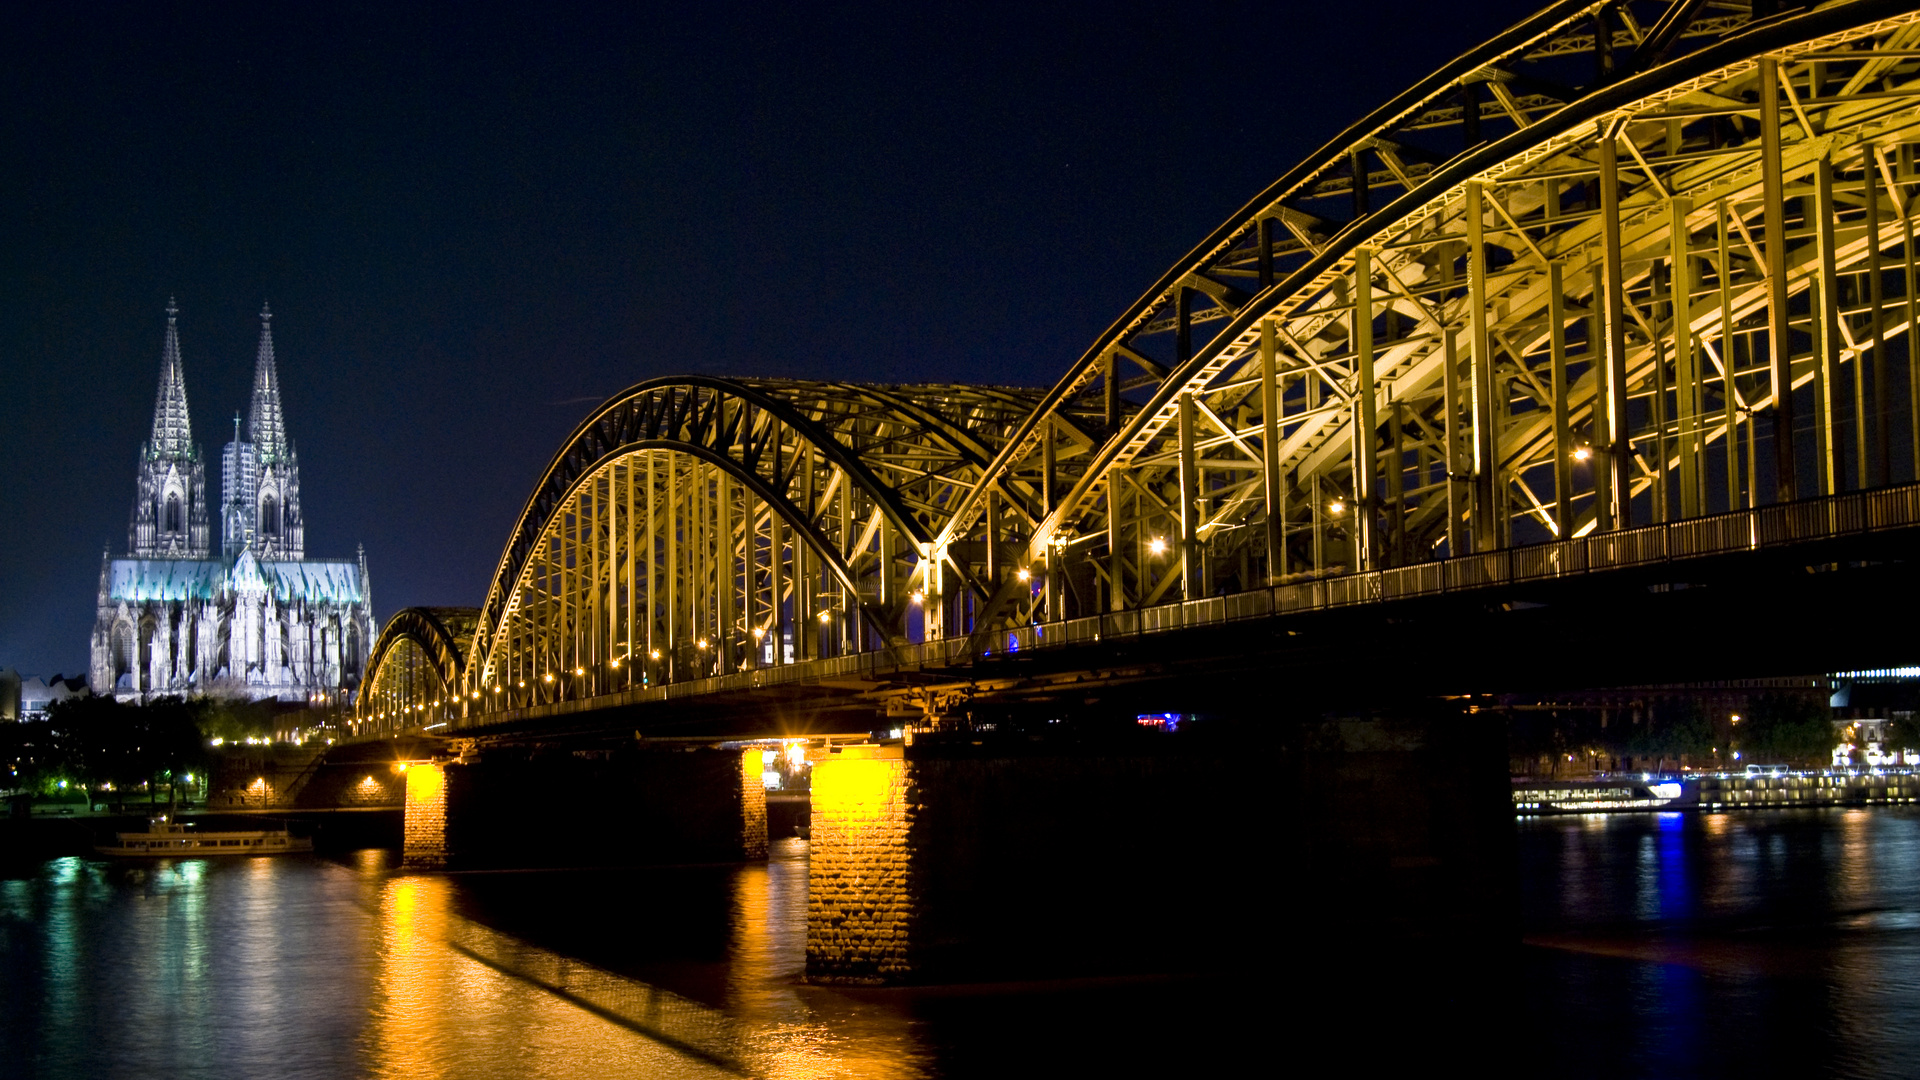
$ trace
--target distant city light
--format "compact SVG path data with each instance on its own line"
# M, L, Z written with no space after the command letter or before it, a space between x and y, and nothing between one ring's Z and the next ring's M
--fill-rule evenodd
M1176 713L1157 713L1153 714L1142 714L1136 717L1136 722L1140 727L1169 732L1177 730L1184 718L1184 714Z

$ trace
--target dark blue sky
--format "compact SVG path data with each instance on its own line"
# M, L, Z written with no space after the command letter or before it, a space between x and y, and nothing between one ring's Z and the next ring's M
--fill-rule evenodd
M596 402L646 377L689 371L882 381L951 380L1046 385L1175 260L1299 158L1393 93L1532 10L1534 3L1318 5L1205 3L1179 5L782 5L590 8L366 5L9 5L0 16L0 493L0 664L36 674L84 671L102 547L124 554L137 448L150 423L167 296L177 296L192 416L217 489L218 447L246 402L261 300L271 300L288 427L300 451L309 554L341 557L366 544L379 619L408 604L477 604L520 507L562 438Z

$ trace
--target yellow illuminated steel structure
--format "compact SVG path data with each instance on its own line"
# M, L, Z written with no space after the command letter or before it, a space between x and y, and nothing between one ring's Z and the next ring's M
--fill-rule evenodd
M477 619L477 610L469 608L408 608L395 615L383 629L370 656L369 677L357 699L353 725L355 735L387 734L445 722L467 713L461 702L466 687L462 671Z
M976 487L1010 431L1038 406L1038 391L959 386L888 387L795 381L682 378L646 382L611 400L577 429L551 467L516 527L487 597L466 664L470 708L509 709L883 648L910 635L938 637L966 629L965 601L979 583L944 576L932 542L951 508ZM1044 491L1018 478L1004 486L1030 517ZM1090 449L1094 440L1070 409L1061 421ZM916 591L934 600L916 605Z
M1919 319L1914 215L1920 207L1920 16L1906 4L1855 0L1792 8L1707 1L1581 3L1550 5L1384 104L1278 180L1174 266L1045 391L684 378L645 383L607 403L571 435L512 532L464 658L462 708L496 712L859 652L918 657L943 640L1037 642L1029 623L1144 631L1157 605L1252 598L1245 615L1470 585L1484 576L1628 563L1643 550L1698 552L1766 543L1770 527L1753 514L1865 490L1864 519L1919 523L1919 391L1910 336ZM1842 502L1814 514L1838 530Z

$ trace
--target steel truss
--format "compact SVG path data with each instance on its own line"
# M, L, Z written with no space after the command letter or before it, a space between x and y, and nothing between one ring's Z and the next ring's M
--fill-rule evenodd
M1282 179L1162 279L1063 377L936 544L993 533L987 502L1060 410L1090 399L1139 402L1026 532L1020 564L1047 569L1044 619L1055 620L1408 563L1908 479L1920 472L1920 418L1905 331L1916 324L1913 232L1920 119L1920 38L1903 4L1839 3L1753 21L1743 4L1556 4L1401 96ZM1001 581L977 623L985 630L1018 621L1026 589Z
M355 734L388 733L453 719L467 711L462 708L465 656L473 639L479 611L472 608L415 608L403 609L388 621L373 649L368 670L370 674L355 702Z
M1786 11L1708 0L1575 2L1551 5L1396 97L1282 177L1163 276L1047 391L684 378L643 383L605 405L570 436L516 525L487 597L464 671L466 698L482 710L510 709L770 665L1011 629L1398 567L1920 479L1920 387L1908 333L1920 322L1913 215L1920 209L1920 14L1887 0L1848 0Z
M970 494L1014 427L1038 406L1038 391L965 386L886 387L838 383L689 377L650 381L615 397L579 427L556 458L517 524L483 607L468 667L467 701L488 712L880 648L913 636L941 636L967 627L970 597L984 592L963 563L947 560L959 573L944 573L931 545L953 507ZM1046 491L1016 471L1001 496L1031 518ZM1070 411L1057 424L1086 451L1094 445L1080 417Z

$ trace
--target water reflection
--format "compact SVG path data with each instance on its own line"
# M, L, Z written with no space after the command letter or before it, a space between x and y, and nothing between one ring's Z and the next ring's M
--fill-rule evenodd
M1249 927L1249 941L1279 945L1272 956L1249 945L1249 977L909 991L842 991L803 983L807 853L801 840L780 841L765 865L509 874L403 875L385 853L123 866L57 859L0 886L0 1073L49 1076L698 1077L941 1077L995 1072L1209 1076L1282 1071L1316 1049L1377 1061L1380 1031L1432 1058L1435 1044L1408 1035L1424 1009L1437 1038L1452 1033L1465 1053L1515 1054L1534 1062L1579 1061L1573 1075L1777 1074L1803 1059L1825 1074L1899 1076L1920 1048L1920 812L1865 810L1527 820L1518 826L1527 950L1480 954L1424 974L1405 961L1305 967L1283 956L1319 932L1271 922L1272 887L1251 878L1245 907L1198 913Z
M1920 837L1920 815L1902 808L1683 815L1620 815L1595 825L1534 818L1519 825L1528 949L1521 959L1518 981L1536 991L1522 998L1522 1016L1544 1050L1577 1041L1584 1075L1730 1073L1779 1075L1802 1064L1818 1075L1903 1076L1920 1041Z

